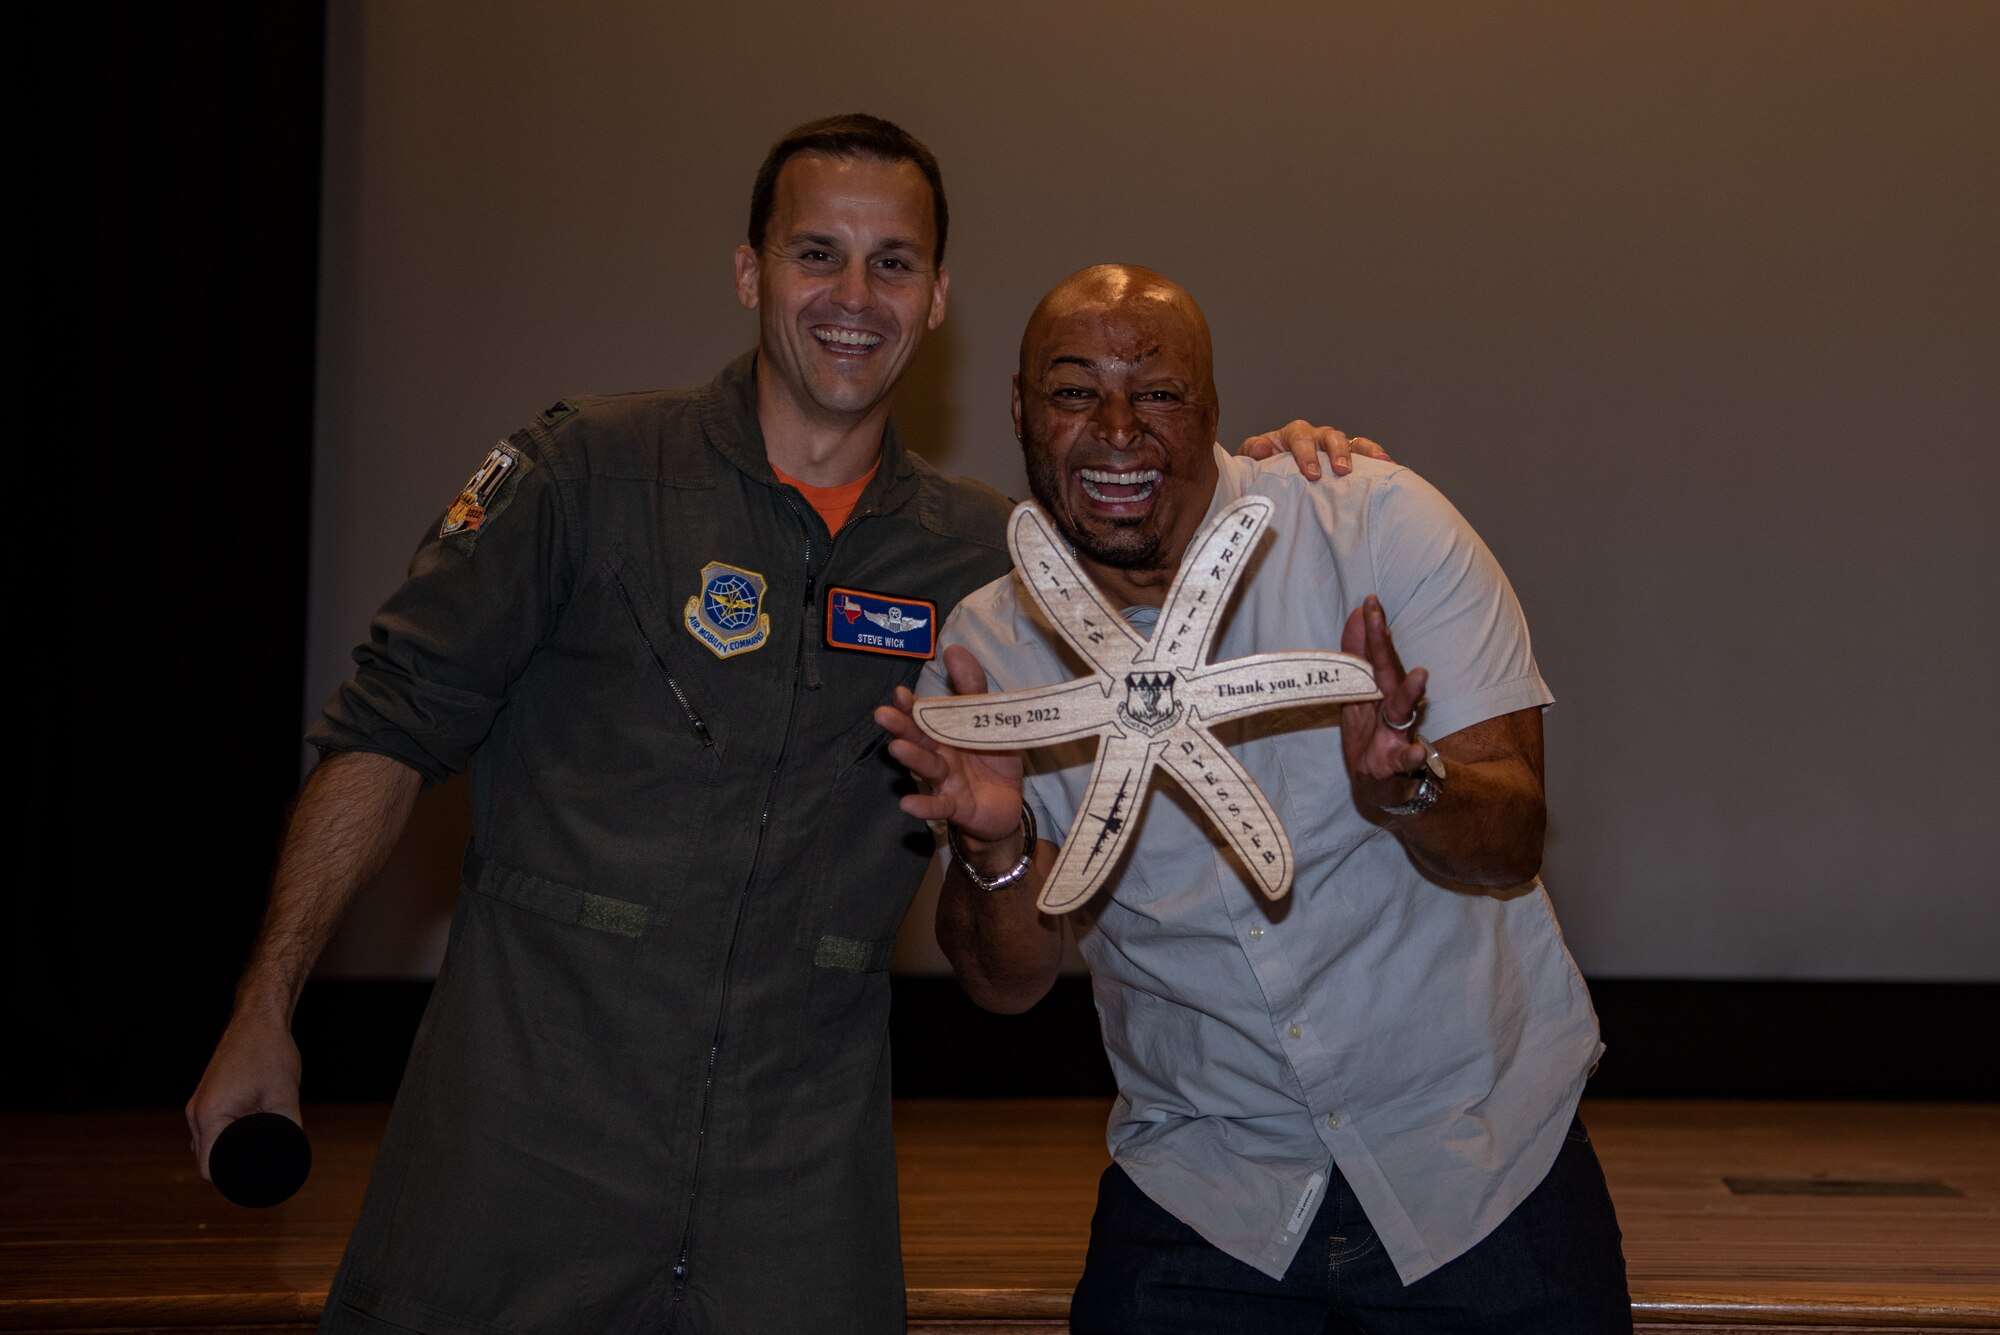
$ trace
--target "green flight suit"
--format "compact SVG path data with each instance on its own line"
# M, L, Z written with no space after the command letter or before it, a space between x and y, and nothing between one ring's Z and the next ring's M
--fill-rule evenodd
M933 850L930 832L896 807L908 781L870 713L915 678L921 659L829 648L825 636L830 585L934 602L940 622L963 595L1007 571L1005 498L977 483L942 476L886 432L880 470L838 536L769 469L754 410L753 353L702 390L569 400L512 437L420 550L311 738L320 748L383 752L435 780L469 767L474 830L448 950L321 1330L686 1332L901 1331L903 1298L889 1104L887 965L896 931Z

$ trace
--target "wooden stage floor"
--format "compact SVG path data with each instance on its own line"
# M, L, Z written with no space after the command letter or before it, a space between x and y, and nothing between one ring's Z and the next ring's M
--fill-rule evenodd
M1596 1101L1584 1109L1621 1214L1638 1328L1666 1332L2000 1330L2000 1108L1992 1105ZM0 1116L0 1330L265 1332L310 1329L357 1207L385 1109L328 1105L308 1111L316 1158L313 1179L291 1203L257 1213L227 1204L193 1174L177 1112ZM965 1334L1062 1330L1069 1291L1079 1272L1103 1149L1104 1103L1094 1100L910 1100L896 1106L911 1331Z

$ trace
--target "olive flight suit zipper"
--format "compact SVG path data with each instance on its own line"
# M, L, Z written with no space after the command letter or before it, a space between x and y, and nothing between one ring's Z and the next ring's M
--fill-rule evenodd
M800 524L804 537L805 612L780 749L773 765L756 828L752 857L745 881L740 892L721 974L715 1023L705 1070L688 1196L686 1221L673 1272L672 1304L679 1305L689 1281L704 1150L720 1048L725 1038L729 988L744 916L757 875L775 793L788 754L801 677L811 675L811 686L818 687L816 655L809 675L806 668L815 647L816 578L812 527L790 495L781 491L781 498ZM842 530L866 515L858 512Z

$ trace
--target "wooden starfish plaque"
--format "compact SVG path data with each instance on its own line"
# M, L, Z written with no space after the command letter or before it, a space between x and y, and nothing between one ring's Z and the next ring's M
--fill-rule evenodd
M1231 502L1196 536L1166 598L1150 641L1135 632L1081 570L1043 510L1030 501L1015 508L1008 540L1019 573L1046 617L1095 671L1076 680L1025 690L919 700L913 714L921 727L939 741L972 750L1015 750L1098 736L1096 757L1086 794L1037 904L1045 912L1062 914L1086 902L1105 881L1124 848L1152 772L1161 767L1190 793L1271 900L1287 894L1293 877L1292 847L1261 788L1210 732L1214 724L1254 713L1318 702L1356 703L1381 699L1366 660L1330 650L1262 653L1211 665L1206 662L1219 619L1274 508L1268 497L1246 496Z

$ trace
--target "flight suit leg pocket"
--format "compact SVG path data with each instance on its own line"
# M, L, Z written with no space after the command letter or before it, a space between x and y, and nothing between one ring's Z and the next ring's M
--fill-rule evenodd
M598 894L539 876L531 871L467 854L465 884L486 906L481 958L490 974L489 983L504 988L521 1023L539 1030L590 1036L594 1045L602 1042L624 1014L639 941L652 915L645 905Z

